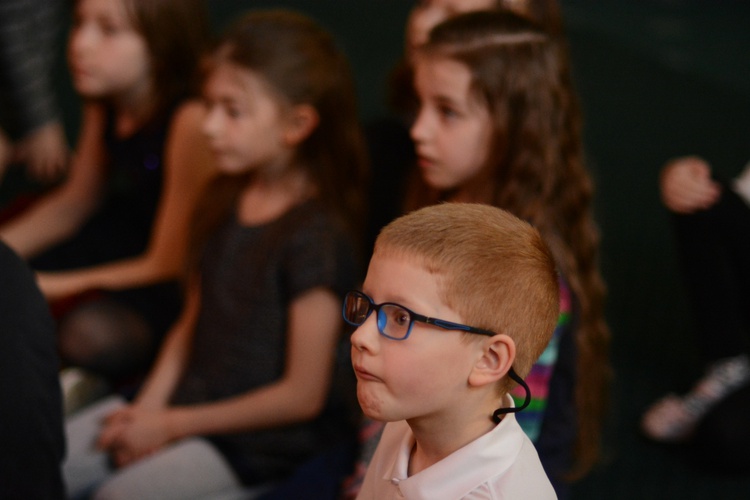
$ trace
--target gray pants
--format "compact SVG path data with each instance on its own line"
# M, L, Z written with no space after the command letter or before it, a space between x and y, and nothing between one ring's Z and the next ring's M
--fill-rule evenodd
M241 484L223 457L208 440L200 438L189 438L174 443L152 455L121 469L114 469L109 465L107 455L94 446L100 431L102 420L113 411L125 405L125 400L113 395L73 415L66 423L66 435L68 446L68 454L62 468L70 499L85 498L89 495L96 500L123 499L157 499L161 500L206 499L221 500L250 499L267 491L268 487L248 489Z

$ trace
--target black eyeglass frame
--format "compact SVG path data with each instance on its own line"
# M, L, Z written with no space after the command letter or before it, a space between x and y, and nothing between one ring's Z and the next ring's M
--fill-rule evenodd
M410 322L405 336L400 338L390 336L382 330L378 320L376 323L379 333L389 339L399 341L408 339L415 321L436 326L443 329L461 331L488 336L493 336L497 333L488 330L421 315L397 303L389 302L377 304L366 293L356 290L350 290L345 296L342 308L342 315L345 322L352 326L359 327L369 318L373 311L379 312L381 307L388 305L396 306L408 312L410 316ZM525 400L520 406L512 408L499 408L493 412L492 419L496 424L500 422L504 414L517 412L526 408L531 403L531 391L525 381L511 367L508 372L508 376L522 387L525 392ZM351 295L366 299L369 305L368 310L361 323L356 323L349 320L346 313L347 307L347 300Z
M384 330L385 326L381 329L379 320L377 323L379 333L384 336L390 339L400 341L408 338L412 330L413 325L415 321L435 326L447 330L454 330L461 331L489 336L493 336L497 334L489 330L483 329L419 314L402 305L392 302L385 302L380 304L376 304L371 297L360 291L356 290L351 290L345 296L342 311L342 315L347 324L354 326L359 326L365 322L375 310L379 315L380 309L384 306L394 306L402 309L409 313L410 319L409 325L406 333L404 337L394 337L387 334ZM368 311L366 313L362 322L358 324L349 320L346 313L348 298L351 296L366 299L369 305Z

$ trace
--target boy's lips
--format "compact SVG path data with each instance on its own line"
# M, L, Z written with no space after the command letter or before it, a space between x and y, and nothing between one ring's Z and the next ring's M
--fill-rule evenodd
M355 373L358 380L379 381L381 380L360 366L355 364L354 369Z

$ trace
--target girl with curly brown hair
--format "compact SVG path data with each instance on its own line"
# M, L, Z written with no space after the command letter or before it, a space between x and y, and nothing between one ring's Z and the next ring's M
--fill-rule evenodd
M604 284L598 268L599 235L591 213L593 185L584 163L580 133L581 126L574 94L569 89L567 61L559 41L524 19L508 12L481 11L458 15L433 28L426 43L417 48L414 57L414 84L420 107L410 133L416 147L418 171L407 191L407 210L442 202L480 202L502 208L535 225L551 248L560 271L561 316L553 339L527 380L536 399L525 421L519 420L539 450L542 461L560 496L564 496L566 480L586 473L598 457L610 370L608 359L609 332L603 316Z

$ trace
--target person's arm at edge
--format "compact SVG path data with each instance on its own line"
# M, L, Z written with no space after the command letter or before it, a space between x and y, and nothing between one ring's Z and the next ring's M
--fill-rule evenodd
M103 134L105 115L101 104L87 103L84 107L81 131L68 176L64 182L27 211L0 227L0 238L25 259L29 259L51 247L71 237L91 215L99 204L105 176Z

